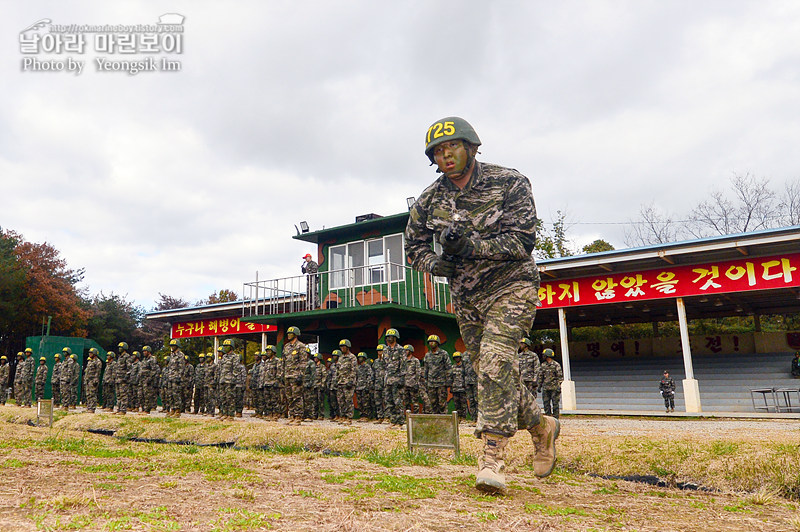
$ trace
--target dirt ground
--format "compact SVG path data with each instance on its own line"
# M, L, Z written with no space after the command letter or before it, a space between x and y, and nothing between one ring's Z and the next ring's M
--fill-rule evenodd
M389 450L404 445L405 433L380 426L360 424L345 428L328 423L292 428L276 423L244 418L230 423L241 434L263 429L274 444L267 450L135 442L66 428L71 417L74 425L98 422L112 416L71 414L52 429L29 426L18 421L0 423L0 531L35 530L421 530L643 530L729 530L800 531L799 502L764 493L685 490L574 473L562 467L546 480L536 479L529 465L530 442L522 432L511 441L514 448L506 473L510 488L507 497L483 496L473 488L478 443L466 434L462 436L465 458L457 462L444 453L399 460L392 451L372 456L344 451L310 451L297 446L280 446L274 436L290 431L301 440L331 442L331 448L346 449L350 443L382 437ZM789 421L669 421L636 419L564 418L559 453L566 453L572 446L607 437L643 437L657 440L687 434L716 441L741 438L799 445L800 423ZM212 428L226 424L195 416L184 422L188 427Z

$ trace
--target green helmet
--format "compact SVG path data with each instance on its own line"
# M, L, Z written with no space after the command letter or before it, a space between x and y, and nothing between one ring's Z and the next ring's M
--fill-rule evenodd
M287 329L287 334L291 333L298 337L302 334L299 328L295 326L292 326Z
M542 353L545 358L554 358L554 352L552 349L548 348L547 348L543 350L543 353Z
M132 355L136 358L139 358L140 354L140 352L138 351L133 351Z
M462 353L458 351L455 351L452 355L453 358L460 358L462 357Z
M348 348L352 347L351 346L351 342L347 339L343 339L341 340L340 340L339 344L340 348L341 346L345 346Z
M144 345L142 349L143 352L148 352L152 353L152 350L150 346L148 345Z
M201 352L201 353L198 354L198 359L203 359L205 358L205 354Z
M523 343L530 347L532 346L532 343L530 339L528 338L522 338L521 340L520 338L520 343Z
M332 356L338 357L343 353L339 350L337 349L332 351Z
M362 358L366 359L367 358L367 354L364 352L359 352L357 356L358 359Z
M414 352L414 348L412 345L408 344L407 344L402 348L405 350L412 353Z
M480 146L481 142L473 127L465 120L459 117L447 117L437 121L428 128L425 139L425 153L433 164L434 160L433 151L436 146L444 142L455 140L462 140L476 146Z
M437 336L439 335L429 335L426 341L427 342L435 342L440 345L441 343L440 338Z
M222 346L225 347L233 347L233 341L229 339L227 339L223 341Z
M67 347L64 347L62 350L62 352L66 353L67 355L71 355L72 353L71 348Z
M271 351L273 354L276 353L276 349L274 345L267 345L265 349L264 354L265 354L269 351Z
M99 351L95 348L93 347L89 349L89 354L98 355L99 353Z
M60 358L60 354L59 353L55 353L54 356L55 359L59 359Z
M26 350L24 350L26 354L30 353L31 355L33 352L32 348L28 347L26 348L24 349Z
M385 350L386 346L383 344L378 344L376 348L377 351L381 351Z
M46 358L45 356L41 356L39 360L41 362L46 362Z
M118 348L124 350L122 351L127 351L129 347L127 343L125 342L121 342L118 344Z
M114 352L112 351L108 351L107 354L107 358L114 358L115 356Z
M401 338L400 337L399 333L395 328L391 328L386 331L385 335L386 337L390 336L394 336L397 339Z
M169 347L173 347L173 346L177 348L179 347L179 343L177 339L171 339L169 343Z

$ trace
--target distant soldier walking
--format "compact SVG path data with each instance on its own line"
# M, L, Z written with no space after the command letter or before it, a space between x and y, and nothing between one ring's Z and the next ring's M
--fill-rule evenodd
M523 383L534 397L537 397L538 381L540 369L540 363L538 354L531 349L532 341L528 338L521 338L519 346L519 362L521 379Z

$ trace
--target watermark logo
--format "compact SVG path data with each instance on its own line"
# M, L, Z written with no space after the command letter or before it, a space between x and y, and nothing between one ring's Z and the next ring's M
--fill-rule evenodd
M21 31L19 35L19 50L22 55L21 72L66 72L81 76L87 70L98 72L123 72L129 75L135 75L144 72L180 72L183 68L181 57L184 50L184 16L177 13L164 13L155 23L130 25L118 24L93 25L87 24L54 24L50 18L42 18Z

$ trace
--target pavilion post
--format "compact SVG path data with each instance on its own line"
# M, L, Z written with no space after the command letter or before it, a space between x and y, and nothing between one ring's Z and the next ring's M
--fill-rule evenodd
M682 381L686 408L686 412L693 412L698 413L702 411L700 397L698 381L694 378L690 343L688 329L688 325L683 298L679 297L676 300L681 342L686 378Z
M571 377L571 372L569 354L568 329L566 319L566 314L564 308L559 308L558 310L560 337L562 361L562 367L564 375L564 380L561 385L562 398L564 410L576 410L577 406L575 384Z

